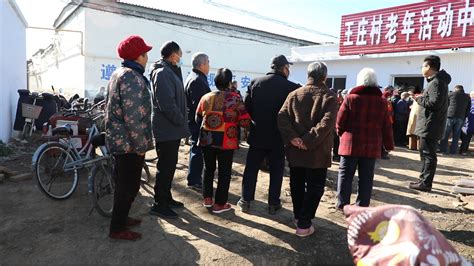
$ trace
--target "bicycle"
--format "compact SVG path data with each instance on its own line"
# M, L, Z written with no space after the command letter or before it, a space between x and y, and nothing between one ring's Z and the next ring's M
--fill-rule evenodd
M105 136L99 132L96 121L103 118L104 114L101 110L97 111L104 103L103 101L93 105L90 109L84 110L76 110L70 111L76 114L84 114L93 122L87 133L87 140L84 146L78 150L78 148L71 137L73 134L71 127L67 125L52 129L53 140L50 140L40 146L35 152L32 159L32 167L38 184L41 191L48 197L55 200L64 200L70 197L76 189L78 184L78 171L85 168L90 169L88 179L88 192L92 198L93 206L90 213L95 209L102 215L106 217L110 217L113 209L113 197L115 185L112 175L112 159L105 144ZM96 153L97 147L100 151L100 155Z
M36 101L41 98L41 95L34 93L30 94L33 98L33 103L31 104L26 103L22 103L22 115L25 119L25 122L22 131L22 138L25 139L31 136L35 126L35 121L40 115L43 108L44 107L36 105Z

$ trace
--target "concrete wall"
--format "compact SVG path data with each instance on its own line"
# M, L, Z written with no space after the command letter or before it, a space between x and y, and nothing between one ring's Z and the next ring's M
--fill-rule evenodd
M392 56L373 58L367 58L349 59L345 60L320 57L328 66L328 76L346 76L346 88L351 88L355 86L358 72L364 67L372 67L376 72L380 86L384 87L388 85L393 85L394 77L399 76L417 76L421 77L421 68L424 57L432 53L428 51L425 54L413 56ZM474 52L450 52L436 53L441 59L441 68L445 69L452 77L452 81L450 85L451 90L455 85L460 84L464 86L466 92L474 91L474 75L472 75L474 68ZM293 65L291 78L303 82L306 80L306 69L309 63L319 58L312 56L311 61L298 62Z
M5 142L10 139L16 112L18 96L17 89L26 89L26 26L18 16L13 8L8 1L0 1L0 78L0 90L1 94L0 101L0 139Z
M272 45L250 40L246 40L212 33L212 29L196 30L153 21L95 10L87 9L85 15L85 45L86 51L85 74L85 90L91 90L91 96L102 86L106 86L108 80L104 77L103 73L109 74L107 70L119 67L121 62L116 53L117 44L128 35L137 34L141 36L155 48L149 53L149 65L160 58L160 45L169 40L175 40L183 50L183 75L185 79L191 68L191 55L200 51L207 53L210 57L211 73L215 73L217 68L226 67L232 70L241 88L248 81L269 71L271 58L278 54L289 54L291 45ZM209 80L212 81L212 75L208 75Z

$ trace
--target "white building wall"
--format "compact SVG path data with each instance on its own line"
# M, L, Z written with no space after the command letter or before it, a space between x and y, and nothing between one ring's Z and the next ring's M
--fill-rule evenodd
M474 75L472 74L474 70L474 53L469 50L465 52L461 51L454 52L450 51L436 52L432 52L428 51L422 55L407 56L381 55L373 56L376 58L368 58L369 56L361 58L356 58L350 57L346 59L339 58L335 59L323 54L319 54L319 56L313 56L309 53L299 58L300 62L295 62L291 69L291 78L301 83L306 81L306 69L309 63L318 60L318 57L328 65L328 76L337 76L346 77L346 88L353 88L356 84L356 78L359 71L364 67L368 67L372 68L376 71L378 80L380 86L384 87L388 85L393 85L394 77L399 76L416 76L421 77L421 68L424 57L431 54L435 54L441 57L441 68L446 70L453 78L449 87L451 90L456 84L464 85L466 93L474 90ZM304 60L305 57L312 60ZM331 52L332 51L328 51L328 56Z
M291 48L290 45L277 45L225 36L210 32L209 29L197 30L143 19L95 10L87 9L85 13L85 48L86 52L85 73L85 90L94 90L89 94L94 95L100 86L106 86L108 80L103 78L103 72L109 67L120 67L120 62L116 50L118 43L125 37L133 34L141 36L154 47L149 54L149 64L161 58L160 47L165 41L174 40L179 44L183 52L183 78L185 79L191 68L191 58L193 54L200 51L210 55L211 73L215 73L218 67L226 67L232 70L240 86L245 85L241 81L249 80L264 74L270 70L271 58L278 54L289 54Z
M2 94L0 98L0 139L5 142L10 139L16 112L18 96L17 89L26 89L26 26L23 21L19 18L15 11L8 1L0 1L0 78L0 90Z

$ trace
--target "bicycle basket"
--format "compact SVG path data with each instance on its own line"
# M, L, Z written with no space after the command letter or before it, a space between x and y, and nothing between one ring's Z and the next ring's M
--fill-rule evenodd
M32 105L33 104L22 103L22 116L26 118L37 119L39 116L43 108L42 106Z

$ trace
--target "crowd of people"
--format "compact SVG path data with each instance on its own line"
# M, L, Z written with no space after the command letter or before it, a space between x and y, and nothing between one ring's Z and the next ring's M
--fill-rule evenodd
M192 58L192 71L184 82L180 68L182 51L179 45L172 41L164 43L160 50L162 58L152 64L149 80L144 74L151 46L134 34L118 44L118 54L123 59L122 66L113 73L107 88L106 101L106 140L114 158L116 182L113 211L109 236L116 239L137 240L142 234L129 229L142 221L127 216L137 194L145 153L155 148L159 154L154 192L154 203L149 213L166 219L178 218L175 208L183 208L184 204L173 197L172 187L181 139L190 137L191 142L187 180L188 187L202 192L202 205L217 214L231 210L233 206L227 202L231 176L234 151L239 148L240 136L244 134L249 145L243 176L241 197L237 204L241 211L249 212L255 199L257 176L263 161L267 158L270 176L268 192L268 212L275 215L282 207L280 196L286 158L290 169L290 184L296 236L305 237L315 232L312 222L324 191L328 167L332 165L332 159L340 159L337 189L337 209L341 210L350 203L353 177L358 168L359 183L356 205L363 207L369 206L372 192L375 161L394 148L394 142L403 143L407 134L420 143L420 155L423 166L419 181L408 185L414 189L430 191L435 172L437 144L453 128L453 142L459 126L458 112L447 110L457 96L448 95L449 74L440 69L440 59L436 56L427 56L423 63L422 74L429 80L425 90L402 93L396 105L391 102L390 88L382 92L377 81L376 72L369 68L362 69L357 77L357 84L343 97L342 92L335 92L326 86L328 68L324 62L313 62L307 68L307 83L302 86L288 80L291 64L284 55L275 56L271 62L271 69L266 75L252 80L243 99L232 79L232 71L226 68L219 68L214 79L217 90L211 91L207 78L210 68L209 56L204 53L195 53ZM217 167L217 187L214 192L213 181ZM412 119L416 120L414 128L407 126ZM472 131L467 131L465 139L472 137ZM441 128L448 120L448 126Z

